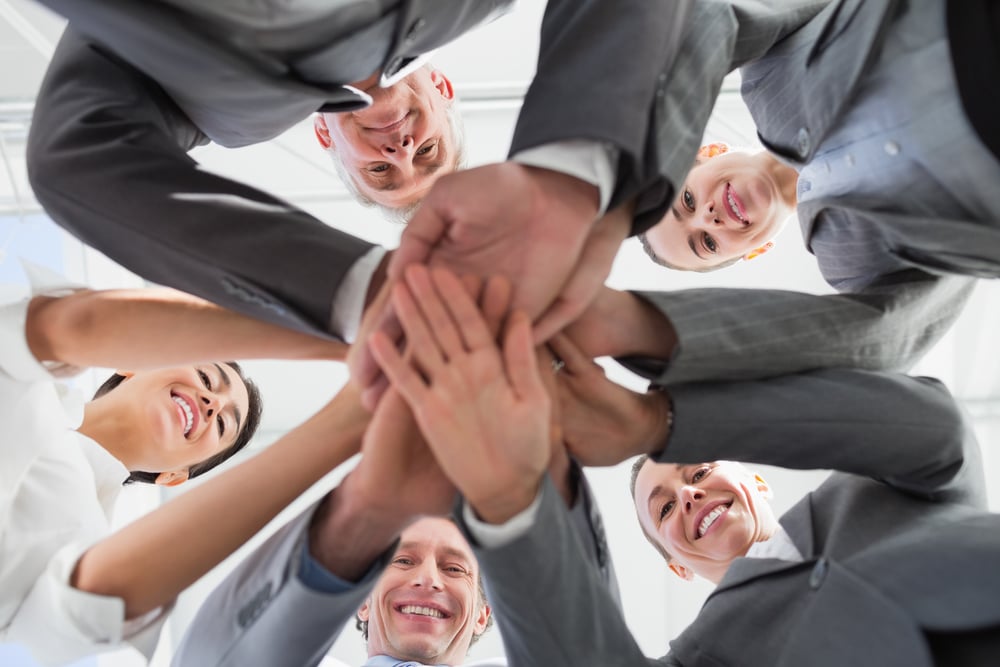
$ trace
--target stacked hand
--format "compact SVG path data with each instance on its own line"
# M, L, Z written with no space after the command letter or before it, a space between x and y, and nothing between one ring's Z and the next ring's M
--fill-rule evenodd
M408 226L388 268L389 282L400 281L406 267L416 263L432 266L444 266L459 274L506 276L514 286L513 306L525 312L534 323L534 341L540 344L580 315L594 298L609 273L615 253L629 231L631 214L629 207L610 213L597 223L598 196L597 187L562 173L506 162L450 174L439 179ZM352 378L365 390L364 403L373 408L386 384L379 380L380 370L360 336L359 353L351 359ZM396 313L391 308L379 311L374 326L394 340L401 333Z
M405 332L410 360L405 359L386 335L377 332L371 339L372 351L390 381L408 403L441 468L484 520L498 524L524 509L534 499L550 458L550 403L537 366L529 318L521 311L512 311L504 324L502 349L494 337L506 308L506 281L495 279L488 282L481 312L455 276L448 271L412 265L394 289L393 304Z
M563 436L566 446L581 464L599 466L614 465L632 456L657 451L664 447L668 436L670 405L667 394L659 392L640 394L627 389L607 379L602 368L583 353L567 335L559 334L548 343L554 353L565 363L559 374L559 398Z

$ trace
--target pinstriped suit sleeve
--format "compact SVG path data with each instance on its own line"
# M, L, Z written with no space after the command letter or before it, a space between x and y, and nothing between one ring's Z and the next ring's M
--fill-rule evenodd
M319 664L343 628L366 598L391 555L391 550L376 562L363 580L350 590L335 595L309 589L298 577L298 564L309 523L315 509L314 505L287 524L243 561L208 597L189 626L172 662L173 667L272 667L276 665L306 666Z
M958 276L939 277L914 270L880 278L867 288L851 294L817 295L778 290L710 289L639 293L663 312L676 331L678 343L671 361L662 363L634 363L626 359L626 365L664 385L707 380L762 378L820 368L849 367L871 370L906 370L925 353L953 323L973 290L975 279Z
M586 554L566 507L550 479L543 480L541 504L532 529L514 541L491 550L478 547L463 523L463 529L472 544L486 581L487 594L501 630L508 664L519 667L574 667L582 665L633 667L681 667L668 658L658 661L645 657L631 634L606 585Z

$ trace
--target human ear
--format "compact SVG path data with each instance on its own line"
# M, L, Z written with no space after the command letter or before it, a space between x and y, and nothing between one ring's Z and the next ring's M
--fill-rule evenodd
M757 490L763 499L769 500L773 497L773 493L767 482L759 475L754 474L754 479Z
M317 139L322 148L328 150L332 148L332 142L328 126L324 117L322 114L315 114L313 118L313 127Z
M473 630L475 636L481 635L486 630L491 613L491 608L488 604L484 603L479 610Z
M154 482L157 485L161 485L171 487L176 486L188 480L189 475L187 470L180 470L182 471L161 472L156 478Z
M438 70L433 70L430 74L431 81L435 88L445 100L454 100L454 92L451 80Z
M765 253L774 247L774 243L769 241L763 245L750 251L743 256L743 259L748 261L753 259Z
M674 563L670 563L668 566L671 571L680 578L686 581L692 581L694 577L694 573L684 566Z
M365 602L359 608L357 612L357 616L362 622L366 622L369 620L370 610L370 598L365 600Z

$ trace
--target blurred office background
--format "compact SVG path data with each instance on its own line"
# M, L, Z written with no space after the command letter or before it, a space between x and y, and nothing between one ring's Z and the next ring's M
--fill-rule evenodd
M24 152L35 94L64 22L29 0L0 0L0 299L26 291L18 257L46 265L79 282L100 288L144 285L143 281L53 226L36 202L25 177ZM441 49L433 61L451 78L462 101L471 166L504 158L521 99L533 72L543 0L522 0L518 11ZM326 155L316 146L310 121L305 121L270 143L237 150L204 147L193 154L207 168L258 186L300 206L332 226L391 247L396 244L402 228L355 204L340 184ZM650 655L663 655L669 642L695 615L711 587L708 583L684 583L672 575L640 535L627 490L628 463L614 468L588 470L605 516L608 536L620 579L626 617L641 647ZM1000 447L1000 282L981 283L973 300L953 330L914 371L942 378L972 415L983 446L993 510L1000 507ZM784 288L821 293L830 291L802 244L797 225L791 220L767 256L712 274L684 274L660 268L649 262L633 239L623 245L608 283L615 287L665 290L712 286ZM336 392L346 379L344 368L334 363L251 362L248 369L265 391L265 413L260 435L245 456L250 456L312 414ZM205 596L261 536L180 597L152 665L168 666L176 644ZM705 138L748 147L757 146L754 128L738 94L738 78L730 77L716 107ZM768 469L765 474L778 493L776 503L783 511L826 476L825 471L795 472ZM120 524L184 491L183 487L175 491L129 488L121 495ZM350 664L361 664L366 653L359 634L349 625L334 647L333 655ZM125 667L144 664L139 655L128 650L84 660L78 666ZM346 470L337 470L271 525L275 528L335 484ZM22 648L0 645L0 665L15 667L34 665ZM473 648L472 658L502 654L500 635L494 630ZM608 371L627 386L642 388L643 383L611 362ZM89 387L106 373L92 370L77 381ZM222 516L209 518L198 529L211 530L211 521L226 521Z

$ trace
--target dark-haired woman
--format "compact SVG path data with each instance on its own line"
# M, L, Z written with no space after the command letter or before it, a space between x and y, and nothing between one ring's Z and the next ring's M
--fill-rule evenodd
M260 421L260 395L235 363L210 360L238 358L343 358L347 347L228 312L200 300L170 290L93 291L74 289L52 276L31 268L34 295L32 299L0 306L0 634L0 641L22 643L42 662L58 664L128 643L149 656L155 646L162 623L176 595L232 552L308 486L356 451L367 418L353 393L343 392L310 420L250 460L110 535L109 518L117 494L126 479L173 485L213 468L244 446ZM87 366L121 368L88 404L77 391L54 381Z

